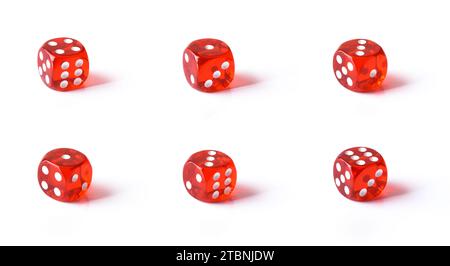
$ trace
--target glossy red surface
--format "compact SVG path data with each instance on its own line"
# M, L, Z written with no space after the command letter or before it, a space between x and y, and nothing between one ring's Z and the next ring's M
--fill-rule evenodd
M37 59L38 63L38 70L42 80L48 87L58 91L68 91L81 88L83 84L86 80L89 74L89 62L87 53L83 45L77 40L69 38L56 38L46 42L39 50Z
M229 199L236 185L237 175L235 166L231 158L222 152L211 150L206 151L201 151L194 154L188 159L184 166L183 173L183 180L188 193L198 200L206 202L219 202Z
M89 188L92 178L92 168L89 161L85 155L80 152L73 149L61 148L50 151L46 154L41 161L38 168L38 182L45 194L54 199L60 201L69 202L78 200Z
M343 86L350 90L358 92L371 92L379 90L382 88L382 84L387 74L387 58L383 50L379 45L372 41L364 39L357 39L344 42L335 53L333 59L333 68L336 77L341 84Z
M193 42L186 48L183 54L183 65L185 76L188 83L194 88L206 92L214 92L223 90L228 88L234 77L235 66L232 52L228 45L219 40L213 39L201 39Z
M359 201L369 201L379 196L384 189L387 183L387 170L385 162L382 156L376 151L372 149L364 147L355 147L344 151L336 158L333 168L333 176L335 184L342 195L352 200Z

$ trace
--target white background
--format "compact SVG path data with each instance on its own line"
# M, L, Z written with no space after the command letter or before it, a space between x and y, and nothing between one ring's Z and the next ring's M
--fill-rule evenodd
M0 137L0 244L213 245L450 244L449 99L449 8L446 1L157 1L2 1L0 5ZM384 155L389 170L388 185L381 199L367 203L352 202L339 194L333 181L332 170L335 157L343 150L355 146L370 146ZM341 43L354 38L368 38L382 45L388 57L389 71L383 92L368 94L354 93L342 87L335 79L332 68L333 53ZM88 155L94 170L93 182L86 199L78 203L60 203L46 196L39 187L36 174L39 161L46 152L57 147L72 147ZM218 38L228 43L234 53L237 71L232 90L206 95L189 87L181 67L183 49L193 40L208 37ZM182 180L183 163L192 153L205 149L219 149L234 159L238 170L238 185L232 201L224 204L205 204L194 199L185 190ZM76 38L84 44L90 56L91 73L85 90L66 93L49 90L39 78L36 62L38 48L49 39L62 36Z

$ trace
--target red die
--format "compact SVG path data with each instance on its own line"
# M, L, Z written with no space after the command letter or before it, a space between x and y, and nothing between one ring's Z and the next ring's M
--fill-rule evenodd
M60 148L48 152L40 162L38 170L38 180L43 191L51 198L61 201L69 202L78 200L87 190L90 185L92 178L92 169L89 161L85 155L78 151L72 149Z
M184 166L183 173L183 178L185 186L189 193L196 199L207 202L219 202L229 199L232 192L236 184L236 177L237 179L236 169L232 159L222 152L209 150L211 151L201 151L194 154L188 159Z
M349 149L341 153L337 158L334 164L334 181L340 193L350 199L358 201L368 201L373 199L381 193L385 187L387 182L387 169L383 157L376 151L369 148L359 147Z
M334 54L333 65L335 75L339 82L345 87L350 90L358 92L370 92L380 90L383 82L387 74L387 59L383 50L379 45L372 41L363 39L357 39L348 41L342 44Z
M201 39L193 42L185 49L183 57L183 66L185 75L188 82L193 88L206 92L214 92L226 89L233 80L235 67L232 53L229 47L222 41L214 39Z
M87 78L89 73L89 64L87 52L82 44L75 39L67 38L58 38L47 41L41 48L38 53L38 68L40 76L46 85L51 88L60 91L67 91L80 88L81 86Z

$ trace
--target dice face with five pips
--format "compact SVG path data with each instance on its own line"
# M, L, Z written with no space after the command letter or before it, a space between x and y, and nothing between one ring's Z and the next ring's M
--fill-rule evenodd
M58 91L68 91L81 88L83 84L86 80L89 74L89 62L86 50L80 42L71 38L56 38L45 42L39 50L37 59L38 63L38 71L42 80L48 87Z
M387 183L387 170L385 162L380 153L372 149L364 147L354 147L341 152L335 161L333 169L333 177L336 187L342 195L352 200L359 201L369 201L379 196L384 189Z
M355 147L344 151L337 157L333 169L333 177L335 185L343 196L356 201L368 201L380 196L387 183L387 169L383 157L375 150L364 147ZM367 39L355 39L343 43L334 54L333 61L334 74L342 86L357 92L370 92L380 90L387 73L387 58L381 46ZM40 162L38 172L38 180L41 188L48 196L57 200L69 202L79 200L90 186L92 178L92 168L89 161L85 155L73 149L62 148L49 151ZM202 39L191 42L183 52L183 68L187 82L195 89L205 92L216 92L229 88L234 77L235 67L233 55L228 45L222 41L215 39ZM229 200L236 185L237 173L233 160L224 153L214 150L205 150L193 154L184 165L183 174L184 185L190 195L202 202L219 202ZM38 70L42 80L48 87L60 91L68 91L80 88L89 76L89 59L85 48L80 42L72 38L63 37L50 40L43 44L38 53Z

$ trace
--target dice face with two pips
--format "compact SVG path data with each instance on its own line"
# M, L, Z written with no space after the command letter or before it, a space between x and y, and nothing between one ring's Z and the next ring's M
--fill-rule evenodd
M372 149L364 147L356 147L345 150L336 158L333 169L333 177L336 187L342 195L352 200L359 201L369 201L374 199L380 195L384 189L387 183L387 168L384 160L380 153Z
M363 147L356 147L344 151L337 158L334 164L334 182L342 196L357 201L369 201L379 196L387 185L387 169L383 157L375 150ZM334 54L333 61L334 74L341 85L352 91L361 92L370 92L380 90L387 74L387 58L381 46L367 39L355 39L343 43ZM187 82L195 89L205 92L215 92L224 90L229 88L235 73L235 63L230 47L222 41L215 39L202 39L191 42L183 52L183 68ZM40 163L38 171L38 181L43 191L49 196L57 200L69 202L78 200L85 194L91 183L92 177L92 168L86 156L79 151L64 148L50 151L44 157ZM230 199L236 184L237 174L233 160L221 151L205 150L193 154L184 165L183 174L184 185L190 195L202 202L220 202ZM68 91L80 88L89 76L89 59L85 48L80 42L72 38L63 37L47 41L38 51L38 71L43 82L50 88L60 91Z
M92 178L92 167L87 157L82 153L73 149L61 148L50 151L46 154L41 161L38 168L38 181L44 193L55 200L66 202L76 201L84 195L90 186Z
M205 150L193 154L187 161L184 166L183 173L183 180L186 188L189 194L200 201L209 202L221 202L229 199L236 185L237 177L236 168L231 158L222 152L213 150Z

